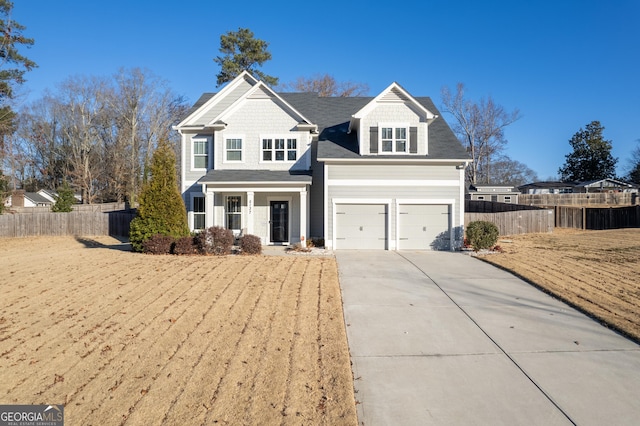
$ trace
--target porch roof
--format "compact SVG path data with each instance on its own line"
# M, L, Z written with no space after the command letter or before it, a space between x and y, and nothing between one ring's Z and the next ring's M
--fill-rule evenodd
M289 170L285 171L263 170L209 170L206 175L199 179L198 183L205 184L213 183L236 184L285 184L289 183L294 184L311 184L312 178L310 171L293 171Z

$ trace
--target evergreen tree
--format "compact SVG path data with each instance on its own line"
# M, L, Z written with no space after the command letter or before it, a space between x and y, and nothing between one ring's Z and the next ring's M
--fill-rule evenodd
M151 175L149 181L144 183L139 197L139 205L137 215L131 223L130 228L130 241L135 251L142 251L144 242L158 234L177 238L189 235L187 220L186 209L178 188L176 172L176 159L173 150L166 141L162 141L154 153L151 162Z
M626 179L636 184L640 184L640 144L634 150L631 155L630 164L630 169ZM640 140L637 141L640 142Z
M611 155L612 145L611 141L605 140L603 136L603 132L604 128L599 121L593 121L587 125L585 129L581 129L571 138L569 142L574 151L565 156L565 164L558 170L562 181L574 181L579 182L597 180L615 177L615 170L617 159Z
M4 203L5 199L9 196L8 185L8 181L4 175L1 169L0 170L0 213L1 215L4 211Z
M18 47L22 45L29 47L35 43L33 39L25 37L22 32L26 27L12 20L13 2L6 0L0 0L0 136L12 133L14 126L14 122L15 114L8 103L13 98L14 94L13 87L24 82L24 74L37 66L36 63L30 60L18 52Z
M58 188L58 195L55 196L55 202L51 210L54 212L71 212L76 201L73 190L69 185L67 181L65 181L62 187Z
M221 70L217 77L217 85L219 86L227 82L232 80L244 71L249 72L270 86L275 86L279 83L277 78L265 74L256 68L260 66L265 62L271 59L271 53L267 51L268 43L262 40L254 38L254 34L251 30L244 28L239 28L237 32L230 31L220 37L220 52L224 55L214 58L214 61L221 66Z

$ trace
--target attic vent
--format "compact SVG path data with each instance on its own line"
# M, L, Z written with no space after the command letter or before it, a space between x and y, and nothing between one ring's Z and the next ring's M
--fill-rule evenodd
M409 100L408 98L397 89L392 89L392 90L385 94L382 98L383 101L405 101Z

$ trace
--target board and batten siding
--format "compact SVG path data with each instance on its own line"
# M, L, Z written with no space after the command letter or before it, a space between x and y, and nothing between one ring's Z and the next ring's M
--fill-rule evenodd
M452 165L414 165L410 164L380 165L350 165L334 164L327 166L326 224L325 239L331 240L334 232L333 225L335 199L341 202L374 200L373 204L385 202L388 206L389 221L388 238L391 249L395 248L398 210L398 204L412 204L411 200L416 200L415 204L447 204L451 206L451 226L454 231L454 239L461 239L460 227L464 225L462 217L463 201L461 187L461 171Z

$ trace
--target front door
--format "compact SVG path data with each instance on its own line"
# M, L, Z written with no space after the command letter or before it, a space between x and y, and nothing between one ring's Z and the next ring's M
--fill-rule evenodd
M289 201L270 201L271 215L271 242L277 243L288 242L288 219Z

